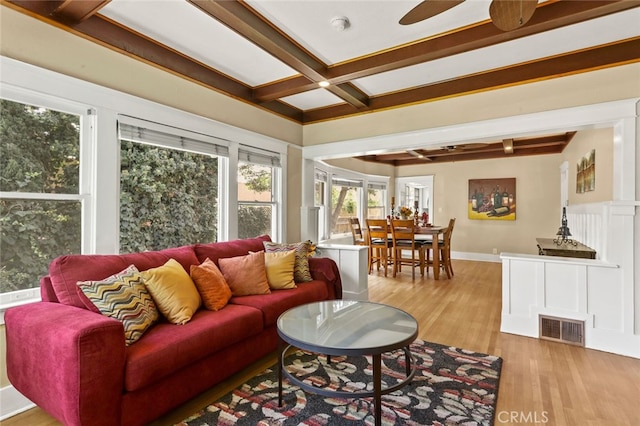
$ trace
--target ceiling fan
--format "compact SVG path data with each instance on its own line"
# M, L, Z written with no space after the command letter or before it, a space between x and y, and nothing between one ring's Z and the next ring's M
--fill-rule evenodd
M496 27L503 31L510 31L518 28L527 23L533 15L539 0L492 0L489 9L489 13L492 21ZM458 5L465 0L423 0L400 19L399 23L403 25L410 25L427 19L437 15Z

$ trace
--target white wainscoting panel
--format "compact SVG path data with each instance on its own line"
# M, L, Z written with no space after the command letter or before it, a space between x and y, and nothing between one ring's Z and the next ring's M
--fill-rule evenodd
M618 265L597 260L507 253L501 255L503 266L503 301L501 331L532 337L538 337L539 314L575 320L585 321L585 347L640 358L640 337L624 324L625 312L628 308L624 295L624 283L621 277L621 270Z
M318 245L319 256L333 259L336 263L340 272L343 290L343 299L348 300L357 300L368 301L368 248L365 246L361 246L345 244L323 244Z

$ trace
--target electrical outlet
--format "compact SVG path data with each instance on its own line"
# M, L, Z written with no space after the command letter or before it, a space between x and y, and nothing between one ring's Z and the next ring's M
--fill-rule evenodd
M493 251L494 256L496 254L498 254L498 252L497 248L493 248L492 253Z

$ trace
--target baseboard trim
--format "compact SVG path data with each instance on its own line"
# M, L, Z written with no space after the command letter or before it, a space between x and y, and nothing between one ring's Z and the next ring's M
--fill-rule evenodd
M451 259L468 260L475 261L490 262L501 263L501 259L499 254L494 255L492 254L479 253L469 252L461 252L451 251Z
M12 385L6 387L0 388L0 422L6 419L35 407L36 405L17 391Z

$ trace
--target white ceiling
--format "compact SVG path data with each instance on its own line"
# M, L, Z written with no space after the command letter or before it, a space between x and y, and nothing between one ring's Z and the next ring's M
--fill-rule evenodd
M398 24L399 18L420 2L416 0L246 0L248 5L329 67L359 58L489 20L489 0L469 0L433 18L408 26ZM97 12L113 20L225 74L251 87L255 87L297 75L296 71L188 2L180 0L113 0ZM576 24L419 64L350 81L369 97L385 94L533 60L640 36L640 7ZM285 102L303 111L344 103L342 99L325 89L318 89L280 98ZM351 24L343 31L337 31L330 23L333 17L346 16Z

